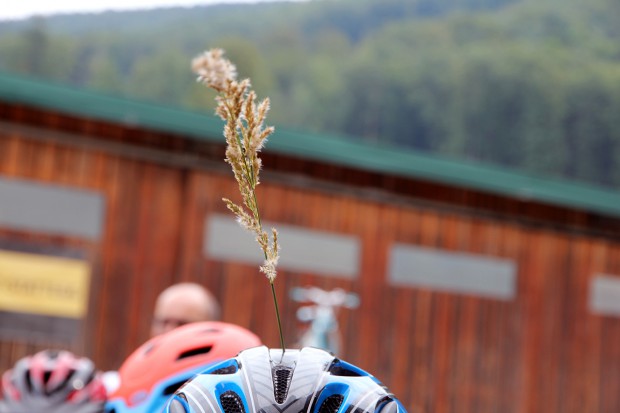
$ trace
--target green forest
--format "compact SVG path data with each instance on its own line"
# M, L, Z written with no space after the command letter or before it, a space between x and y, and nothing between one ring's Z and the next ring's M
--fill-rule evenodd
M0 71L26 75L112 94L213 113L213 96L197 85L190 69L190 59L207 48L223 47L242 75L250 77L259 96L272 98L270 123L309 132L343 136L378 145L390 145L452 159L498 165L532 175L571 180L620 189L620 0L313 0L304 2L280 2L67 15L0 22Z

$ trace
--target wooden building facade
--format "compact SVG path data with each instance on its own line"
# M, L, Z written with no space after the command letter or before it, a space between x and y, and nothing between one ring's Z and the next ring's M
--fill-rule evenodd
M282 259L276 283L287 343L296 341L295 311L300 305L289 298L291 288L312 285L327 289L339 287L360 295L360 308L339 313L344 345L341 357L377 375L405 404L410 412L594 413L620 411L620 195L590 187L538 179L495 169L451 162L325 136L316 136L278 130L262 154L264 169L258 195L264 220L281 231ZM18 358L44 347L61 346L93 358L102 369L113 369L147 337L155 298L167 285L184 280L205 284L221 301L224 320L250 328L269 346L278 346L278 336L268 283L258 271L258 247L236 225L220 198L240 199L224 156L221 123L211 116L113 98L3 74L0 83L0 370L8 368Z

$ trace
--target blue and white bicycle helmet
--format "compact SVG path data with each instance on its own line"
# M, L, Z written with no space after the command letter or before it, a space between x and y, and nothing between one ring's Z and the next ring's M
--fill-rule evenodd
M242 351L238 356L215 365L189 381L175 393L168 403L165 413L349 413L406 413L402 404L373 376L357 367L338 359L326 351L309 347L298 350L269 349L262 346Z

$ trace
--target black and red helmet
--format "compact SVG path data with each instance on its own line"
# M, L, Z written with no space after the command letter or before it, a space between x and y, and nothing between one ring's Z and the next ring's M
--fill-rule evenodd
M23 358L16 363L13 368L5 372L2 377L2 394L3 398L0 402L0 413L32 413L36 412L59 413L102 413L106 399L106 391L100 373L96 369L93 362L87 358L77 357L69 351L44 350L31 356Z

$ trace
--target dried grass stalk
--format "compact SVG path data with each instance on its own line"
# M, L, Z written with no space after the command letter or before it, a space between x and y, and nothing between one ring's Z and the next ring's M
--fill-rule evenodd
M237 80L237 73L235 65L225 58L222 49L210 49L192 60L192 69L198 76L198 81L218 92L216 114L225 121L224 134L227 144L225 161L230 164L242 197L243 205L239 205L228 199L222 198L227 206L235 215L240 225L255 234L257 241L266 258L260 269L266 276L271 286L280 332L280 339L283 350L284 344L277 301L273 284L277 275L276 269L279 257L279 248L277 232L273 227L271 231L271 239L262 226L255 188L259 185L259 174L261 167L261 160L258 155L268 138L274 131L273 127L264 125L270 103L268 97L257 103L257 95L251 88L250 79Z

